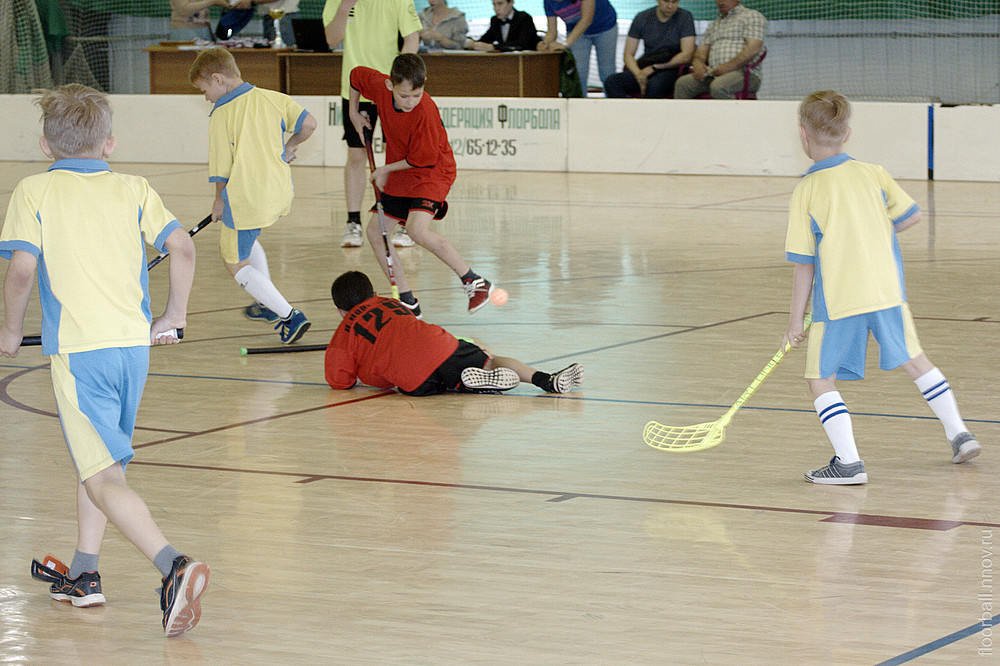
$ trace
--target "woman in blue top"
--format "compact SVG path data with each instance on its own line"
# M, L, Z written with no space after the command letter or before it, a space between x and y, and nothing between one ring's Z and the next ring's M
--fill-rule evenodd
M544 7L547 18L547 33L538 46L538 51L555 51L569 48L573 54L584 92L587 88L591 47L596 51L599 75L602 82L616 70L616 49L618 32L616 11L608 0L544 0ZM565 44L557 42L557 17L562 18L566 25L567 35Z

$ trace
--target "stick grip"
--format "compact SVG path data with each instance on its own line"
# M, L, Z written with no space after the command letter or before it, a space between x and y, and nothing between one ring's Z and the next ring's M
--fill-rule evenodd
M241 355L272 354L305 352L326 350L327 344L313 344L311 345L293 345L273 347L243 348L240 351Z

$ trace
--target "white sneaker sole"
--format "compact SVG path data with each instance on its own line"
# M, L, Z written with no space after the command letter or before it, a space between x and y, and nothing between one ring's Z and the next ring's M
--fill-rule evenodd
M474 390L496 390L503 391L512 389L519 385L520 379L516 372L509 368L502 367L491 370L476 368L465 368L461 374L461 382L464 387Z
M868 478L867 473L863 473L857 474L852 477L814 477L807 473L803 476L809 482L822 485L862 485L868 483Z
M968 461L978 456L981 451L981 447L979 443L975 441L968 441L962 445L952 459L952 463L959 464Z
M164 627L166 637L176 637L194 628L200 620L201 613L200 598L207 588L210 578L210 569L207 564L200 562L191 562L180 582L173 607Z
M583 381L583 367L578 364L574 364L557 373L553 380L553 387L556 393L566 393L574 388L582 385Z

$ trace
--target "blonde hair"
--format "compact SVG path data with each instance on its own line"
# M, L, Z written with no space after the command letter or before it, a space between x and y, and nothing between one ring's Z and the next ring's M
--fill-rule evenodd
M193 86L198 79L209 79L212 74L221 74L228 78L241 78L241 73L231 53L226 49L219 47L214 47L203 51L197 56L189 71L189 81Z
M90 87L72 82L54 89L39 91L41 96L34 101L42 111L43 134L55 158L66 158L90 156L103 153L104 144L112 135L112 112L106 95Z
M806 97L799 106L799 122L813 138L820 142L833 144L843 142L848 132L851 109L849 101L840 93L833 91L817 91Z

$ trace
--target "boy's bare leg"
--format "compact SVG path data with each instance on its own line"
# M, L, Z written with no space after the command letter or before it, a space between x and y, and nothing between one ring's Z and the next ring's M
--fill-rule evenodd
M925 354L922 353L904 364L901 367L911 378L915 380L934 369L934 365Z
M82 553L97 555L100 551L107 524L107 516L89 499L84 483L78 483L77 497L78 537L76 550Z
M433 218L430 212L419 210L410 211L407 219L406 228L411 238L419 245L430 251L453 270L460 279L469 272L469 267L447 239L430 228L430 224Z
M497 356L491 358L487 365L487 369L493 369L499 367L504 367L514 370L518 375L522 382L531 382L534 374L537 371L526 364L516 359L508 357L501 357Z
M371 247L384 273L388 279L388 265L386 259L384 243L381 237L382 233L377 211L372 216L366 229L366 233ZM399 293L411 292L403 269L393 245L390 241L389 248L392 259L394 277ZM386 223L387 234L396 223L392 218L387 218Z
M347 157L344 172L344 178L345 198L348 212L355 211L360 211L365 190L368 185L368 170L366 149L348 146Z
M120 464L116 463L89 478L83 483L89 498L95 507L101 511L114 526L152 562L168 542L153 520L145 503L126 483L123 469Z

